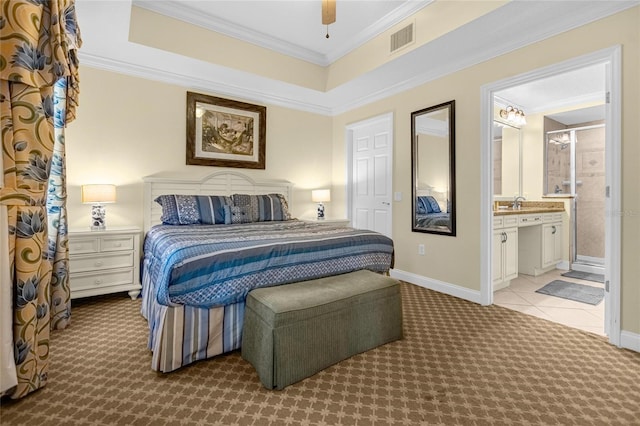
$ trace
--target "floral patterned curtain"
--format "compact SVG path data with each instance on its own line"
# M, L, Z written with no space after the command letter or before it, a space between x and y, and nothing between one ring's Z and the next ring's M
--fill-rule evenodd
M75 117L78 92L78 70L77 51L81 43L73 0L2 0L0 5L0 129L2 136L2 178L0 189L0 220L5 220L8 232L0 233L6 241L0 241L0 255L8 257L1 261L9 265L8 274L0 275L0 283L3 287L0 311L5 319L6 310L11 309L14 376L4 379L11 367L3 348L1 393L19 399L46 384L49 361L49 330L66 328L70 317L70 301L67 273L68 254L66 240L66 223L64 167L64 125ZM6 293L12 294L10 304L6 299ZM11 292L6 291L6 286L11 286Z

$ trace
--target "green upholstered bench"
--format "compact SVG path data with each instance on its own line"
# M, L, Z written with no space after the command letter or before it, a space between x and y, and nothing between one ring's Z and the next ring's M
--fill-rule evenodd
M349 357L389 342L402 338L402 309L399 283L390 277L365 270L340 275L273 287L255 289L249 293L246 303L241 353L243 358L254 366L263 385L269 389L281 389L316 373L323 369Z

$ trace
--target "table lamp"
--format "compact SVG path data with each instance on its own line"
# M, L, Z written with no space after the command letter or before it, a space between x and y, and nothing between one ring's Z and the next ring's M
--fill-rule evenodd
M325 217L324 212L325 208L323 202L329 202L331 197L330 196L330 189L319 189L317 190L312 190L312 201L316 202L318 203L317 216L317 220L324 220Z
M105 208L103 204L116 202L116 189L115 185L105 184L90 184L81 186L81 202L87 204L92 204L91 217L91 230L96 231L105 230L106 228L105 218L106 212Z

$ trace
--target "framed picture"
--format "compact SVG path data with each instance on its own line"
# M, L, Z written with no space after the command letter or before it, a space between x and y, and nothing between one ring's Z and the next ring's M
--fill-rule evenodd
M190 165L204 165L211 166L265 169L266 127L266 107L191 92L187 92L187 124L186 163Z

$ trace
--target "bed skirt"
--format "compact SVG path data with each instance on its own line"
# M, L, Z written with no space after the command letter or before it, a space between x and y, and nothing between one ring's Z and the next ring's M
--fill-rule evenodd
M152 293L152 284L146 281L143 285L143 302L141 313L147 319L149 327L149 336L148 347L152 352L151 368L155 371L170 372L199 360L205 359L240 348L241 345L245 302L241 302L227 306L208 309L181 305L173 307L158 304ZM149 280L145 273L142 280Z

